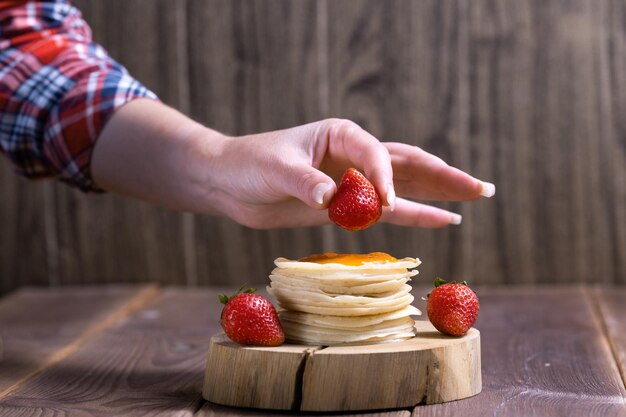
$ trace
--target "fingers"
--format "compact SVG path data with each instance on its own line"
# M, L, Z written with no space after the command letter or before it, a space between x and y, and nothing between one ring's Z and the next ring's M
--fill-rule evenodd
M420 199L461 201L478 199L482 196L489 197L495 195L495 186L477 179L456 168L450 166L439 158L417 147L399 143L384 143L390 154L399 195Z
M393 207L396 192L404 196L416 199L451 201L475 200L482 196L491 198L495 193L495 185L479 180L460 170L450 166L439 158L424 151L417 147L399 143L381 143L377 139L354 123L346 120L336 119L329 119L323 122L324 128L320 130L328 137L328 151L332 159L346 166L353 166L361 170L373 184L384 202Z
M227 214L235 221L240 224L255 229L267 229L318 226L326 224L330 222L327 210L316 210L295 199L291 199L269 205L243 204L239 202L234 203Z
M373 136L351 121L338 119L329 119L323 122L322 134L328 138L328 152L334 160L344 161L348 165L363 171L364 175L370 180L381 197L385 205L393 206L395 198L395 192L393 184L393 175L390 156L385 146Z
M329 203L336 190L336 185L332 178L313 167L303 163L302 164L290 165L282 168L286 170L277 178L279 182L276 186L283 192L300 200L310 207L317 209L325 208Z
M243 204L234 201L227 215L240 224L256 229L318 226L330 223L327 211L312 209L298 200L291 199L283 202L269 205ZM384 208L381 221L390 224L412 227L435 228L445 227L451 224L460 224L462 219L460 215L449 211L399 198L397 198L395 210L391 211L390 207Z
M446 210L406 200L401 198L397 198L395 210L392 211L388 209L383 210L382 221L396 225L414 227L435 228L444 227L450 224L460 225L462 219L461 215Z
M229 210L225 213L241 225L257 229L318 226L330 223L327 210L316 210L295 199L291 199L269 205L263 205L243 203L233 200ZM461 215L442 209L406 200L397 197L395 211L388 207L384 209L381 221L390 224L412 227L437 228L460 224L462 219Z

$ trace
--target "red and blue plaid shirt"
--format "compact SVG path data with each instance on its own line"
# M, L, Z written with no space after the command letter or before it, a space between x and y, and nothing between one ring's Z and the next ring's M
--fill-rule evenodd
M85 191L100 191L90 177L90 163L93 148L99 134L116 109L133 99L142 97L156 99L155 95L128 74L125 68L110 58L104 49L92 41L90 28L82 18L81 13L66 0L33 2L0 1L0 149L11 161L15 171L30 178L37 178L55 176Z

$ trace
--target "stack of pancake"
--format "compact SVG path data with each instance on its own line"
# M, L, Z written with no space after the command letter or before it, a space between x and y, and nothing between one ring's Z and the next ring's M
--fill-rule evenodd
M270 276L271 283L267 290L278 302L280 319L288 340L299 343L328 345L374 343L402 340L414 337L414 321L410 316L422 314L411 304L414 298L410 293L412 287L406 283L419 272L413 269L421 263L417 258L396 259L386 254L377 252L364 255L326 253L294 261L283 258L275 259L276 267Z

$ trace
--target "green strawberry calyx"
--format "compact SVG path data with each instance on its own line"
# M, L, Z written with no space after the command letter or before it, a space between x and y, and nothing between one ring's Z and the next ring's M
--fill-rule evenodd
M459 284L463 285L468 286L468 285L467 281L454 281L448 282L445 280L439 277L437 277L434 281L434 287L436 288L444 284Z
M221 303L225 305L232 299L237 296L241 294L253 293L257 291L257 289L252 287L244 290L244 289L247 285L248 284L244 284L231 296L230 297L224 294L219 294L218 298L220 302Z
M467 281L452 281L448 282L442 278L438 277L434 279L434 287L436 288L442 285L447 284L456 284L468 286L468 285ZM427 298L431 295L429 294L431 293L427 294Z

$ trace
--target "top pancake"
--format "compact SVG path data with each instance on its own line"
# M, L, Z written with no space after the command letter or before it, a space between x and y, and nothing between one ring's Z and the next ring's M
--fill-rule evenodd
M280 257L273 261L278 268L303 271L340 271L342 272L357 271L364 273L367 271L385 271L386 274L389 270L395 270L402 271L408 269L416 268L421 262L419 259L407 257L394 262L366 262L360 265L347 265L336 263L325 263L323 264L312 262L295 261Z

